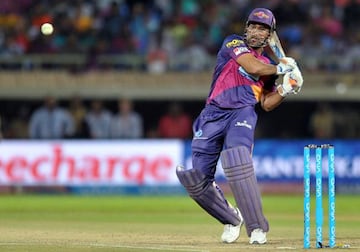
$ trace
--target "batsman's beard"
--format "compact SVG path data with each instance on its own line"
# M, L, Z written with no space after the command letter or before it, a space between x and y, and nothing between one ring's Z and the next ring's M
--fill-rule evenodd
M260 38L255 35L250 35L247 33L245 33L244 36L245 41L248 46L254 48L266 47L268 43L268 38L270 37L264 38Z

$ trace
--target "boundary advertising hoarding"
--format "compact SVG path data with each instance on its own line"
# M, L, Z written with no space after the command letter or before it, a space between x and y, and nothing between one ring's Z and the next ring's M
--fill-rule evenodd
M77 186L90 185L99 186L124 185L128 186L135 185L173 185L178 183L173 169L177 164L182 162L183 154L183 142L178 140L166 141L144 140L142 141L3 141L0 145L0 185L23 185L27 186L50 185L57 185Z
M335 171L338 182L353 183L358 183L360 186L360 141L350 140L346 141L340 140L327 141L323 142L311 140L259 140L255 142L253 156L255 170L259 181L271 181L278 182L285 181L302 182L303 178L303 150L305 145L312 144L331 144L335 146ZM191 167L191 156L190 143L188 142L185 149L187 167ZM327 151L324 150L322 159L323 167L323 176L327 178ZM315 151L311 151L311 174L315 175ZM224 175L219 161L217 172L217 180L225 180Z
M171 140L133 140L75 141L71 140L57 141L0 141L0 186L23 186L27 187L42 186L63 186L69 188L71 192L96 193L149 193L164 193L185 192L181 188L175 174L175 165L182 164L191 169L191 141ZM307 143L324 144L324 142L309 140L293 140L289 141L271 140L256 140L253 156L256 173L260 183L294 183L301 184L303 177L303 148ZM328 143L335 145L335 165L337 186L347 185L353 191L360 191L360 141L351 141L335 140ZM215 177L219 183L226 182L220 163ZM313 175L315 171L315 162L311 161L311 169ZM327 165L327 156L324 152L323 161L324 167ZM324 168L324 177L326 178L326 169Z

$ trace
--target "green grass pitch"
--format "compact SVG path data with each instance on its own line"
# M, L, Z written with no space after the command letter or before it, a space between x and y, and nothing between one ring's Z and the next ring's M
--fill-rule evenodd
M220 239L223 226L210 217L187 196L143 196L139 197L121 196L56 196L32 195L10 196L0 196L0 251L76 251L128 251L132 252L147 251L164 251L187 252L214 251L302 251L303 237L303 199L302 195L279 196L263 195L263 202L264 210L270 223L270 231L268 235L268 243L264 245L249 245L243 228L240 239L235 244L221 244ZM349 244L352 251L360 251L360 199L358 195L337 195L336 206L337 244ZM315 244L314 237L314 199L312 199L312 248ZM325 212L324 235L324 242L327 243L327 216ZM324 199L324 209L327 213L326 199Z

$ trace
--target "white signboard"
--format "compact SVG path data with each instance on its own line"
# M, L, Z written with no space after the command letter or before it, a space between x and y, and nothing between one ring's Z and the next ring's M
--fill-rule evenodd
M183 145L181 141L175 140L144 140L132 141L127 141L4 141L0 142L0 185L175 185L179 184L175 172L175 168L183 159Z

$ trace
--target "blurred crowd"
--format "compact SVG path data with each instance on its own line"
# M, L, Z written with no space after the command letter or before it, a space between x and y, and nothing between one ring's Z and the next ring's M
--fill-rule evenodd
M153 72L176 71L202 71L214 65L209 58L215 55L224 37L232 33L242 34L247 16L252 8L261 6L273 10L277 20L277 29L288 54L300 60L303 67L310 71L324 70L329 71L355 71L360 69L360 0L270 0L264 1L254 0L107 0L1 0L0 5L0 59L17 55L45 53L53 54L80 53L86 55L85 67L89 69L98 68L97 57L101 55L122 55L128 54L143 57L144 61L143 69ZM50 36L40 35L39 26L46 22L54 24L55 32ZM341 63L336 59L342 57ZM0 66L6 69L6 64Z
M30 105L26 101L19 104L8 105L8 113L4 113L0 119L0 138L9 139L91 139L95 140L112 139L149 139L153 138L164 139L192 139L192 123L195 117L202 109L202 102L176 101L162 101L155 104L153 102L135 101L126 97L121 97L116 100L89 99L85 100L76 95L66 100L57 100L54 96L48 95L40 102ZM289 103L270 113L265 112L259 108L261 122L256 132L256 138L303 139L313 138L318 139L360 139L360 112L357 108L359 103L341 103L319 101L305 104ZM284 121L284 115L295 113L297 117Z
M107 106L104 100L94 99L85 102L80 96L74 96L64 103L60 103L54 96L49 95L43 98L42 104L38 104L29 110L29 106L18 106L17 110L11 118L7 117L3 122L0 132L3 132L3 138L10 139L92 139L96 140L105 139L130 139L153 138L167 138L190 139L192 136L192 117L184 109L182 103L173 101L165 105L166 109L157 114L157 116L150 121L145 122L143 112L138 112L135 108L134 103L130 98L122 97L115 101L115 106Z

